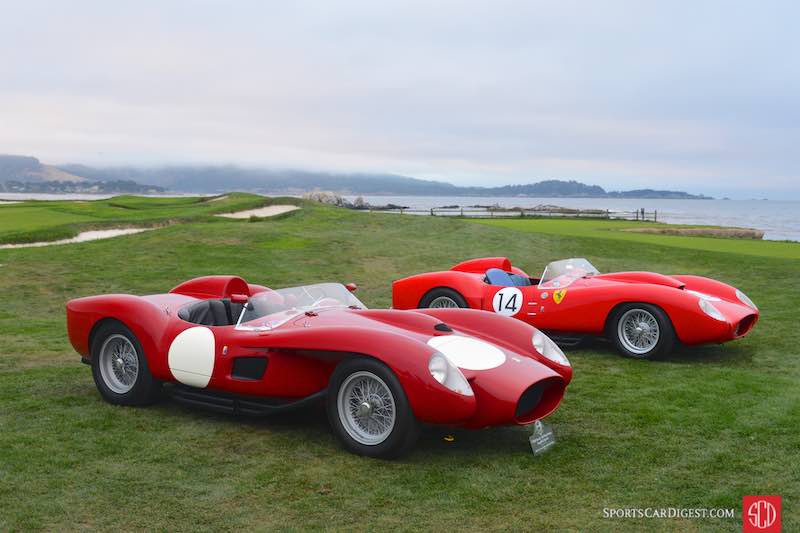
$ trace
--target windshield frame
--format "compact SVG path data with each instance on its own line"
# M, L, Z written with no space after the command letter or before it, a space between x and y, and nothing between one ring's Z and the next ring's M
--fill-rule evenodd
M579 279L595 275L600 274L599 270L585 258L570 258L550 262L546 265L538 282L538 288L547 289L559 289L567 287Z
M305 313L318 310L344 308L366 309L365 305L341 283L318 283L278 289L269 289L251 296L247 303L241 310L234 329L242 331L269 331L277 328ZM282 301L277 308L265 314L252 318L244 319L247 313L254 310L254 300L259 298L264 299L270 297L279 297ZM289 304L282 308L288 298L297 298L299 294L315 301L307 305L297 305ZM344 301L339 300L338 304L317 305L325 299L335 300L342 297ZM311 292L315 289L322 291L321 298L315 298ZM264 320L263 325L250 325L250 323ZM273 315L277 319L270 320Z

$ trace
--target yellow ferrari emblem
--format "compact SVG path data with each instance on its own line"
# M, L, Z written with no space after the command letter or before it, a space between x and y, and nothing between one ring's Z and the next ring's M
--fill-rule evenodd
M554 291L553 296L554 303L559 305L564 298L566 294L567 290L565 289L562 289Z

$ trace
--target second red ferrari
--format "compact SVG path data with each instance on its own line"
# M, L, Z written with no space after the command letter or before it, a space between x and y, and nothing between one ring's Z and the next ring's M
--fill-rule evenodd
M742 337L752 329L759 317L758 308L743 292L729 285L708 278L689 275L665 275L649 272L622 272L602 274L584 258L574 258L549 263L539 278L532 277L503 257L472 259L444 271L421 274L395 281L392 289L393 307L397 309L457 307L480 309L517 318L545 331L564 344L576 342L588 335L608 337L623 355L639 358L653 358L670 352L677 341L687 345L724 342Z

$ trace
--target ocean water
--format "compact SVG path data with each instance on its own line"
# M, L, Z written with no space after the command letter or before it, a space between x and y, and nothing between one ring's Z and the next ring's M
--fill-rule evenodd
M498 204L502 207L522 207L529 208L543 204L582 209L607 209L611 211L632 211L643 208L649 212L658 210L658 221L677 224L699 224L753 228L764 231L764 239L800 241L800 201L746 200L698 200L583 198L538 198L504 197L374 196L365 195L364 200L374 205L393 204L407 206L413 209L425 209L453 205L465 206ZM357 196L346 196L352 201Z

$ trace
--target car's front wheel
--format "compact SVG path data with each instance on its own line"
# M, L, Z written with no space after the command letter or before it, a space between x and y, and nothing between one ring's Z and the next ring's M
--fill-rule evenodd
M348 450L359 455L382 458L396 457L407 451L416 441L418 434L418 424L411 410L405 394L397 378L390 369L378 361L366 358L358 358L343 362L335 370L330 380L326 403L329 422L336 435Z
M91 347L92 373L97 388L103 398L110 403L124 405L141 405L151 403L158 398L160 383L153 378L149 370L142 346L134 334L122 322L110 321L101 325L95 334Z
M654 359L670 352L674 346L676 337L671 321L664 311L658 307L650 304L640 303L629 303L618 307L614 312L608 324L607 334L622 354L629 357L644 359Z

